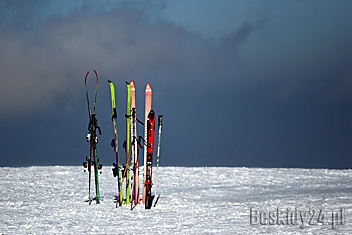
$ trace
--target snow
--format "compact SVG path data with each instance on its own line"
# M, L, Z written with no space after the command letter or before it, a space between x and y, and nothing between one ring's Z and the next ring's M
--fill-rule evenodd
M300 169L225 168L205 167L192 168L184 167L159 167L157 192L161 195L157 205L146 211L142 205L137 205L132 212L129 206L115 208L114 198L116 194L117 182L113 175L110 167L103 167L103 172L100 176L101 204L88 205L85 201L88 193L88 173L83 172L83 167L75 166L56 166L44 167L35 166L22 168L0 167L0 195L0 234L197 234L352 234L352 170ZM278 220L275 214L278 210L284 216L286 211L295 211L298 216L296 221ZM324 212L324 218L318 216L318 212ZM332 219L334 214L334 224Z

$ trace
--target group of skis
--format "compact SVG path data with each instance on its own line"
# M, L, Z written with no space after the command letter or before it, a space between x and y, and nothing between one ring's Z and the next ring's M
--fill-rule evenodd
M162 115L158 115L158 132L156 176L155 193L152 197L151 189L153 184L152 172L154 148L156 114L152 108L152 89L149 83L146 84L145 93L145 118L144 123L137 119L136 110L136 104L135 85L134 81L126 82L127 97L125 118L126 120L126 139L123 143L125 155L125 163L122 165L122 159L119 152L118 129L117 121L118 117L118 113L116 105L114 83L108 80L110 91L112 116L111 117L113 132L113 138L111 144L114 150L115 162L113 165L113 176L117 178L117 186L116 207L121 206L126 204L131 206L131 211L136 205L141 203L145 205L145 209L151 209L153 200L156 195L157 177L160 155L160 145L162 126ZM89 178L88 201L90 205L93 199L98 205L100 202L99 179L99 173L101 173L102 166L99 162L96 146L98 142L97 130L101 136L101 131L96 118L96 101L98 86L98 73L94 70L96 81L93 110L91 110L88 93L87 78L90 72L86 72L85 81L86 95L88 107L89 122L88 129L87 140L90 144L90 155L83 164L84 168L89 174ZM142 191L140 193L139 176L139 155L140 149L143 149L144 162L143 163L143 180ZM92 165L94 168L96 196L92 198L90 194L91 188L91 179ZM137 135L137 123L141 124L144 128L144 138ZM155 199L154 207L159 198L159 196ZM142 193L142 200L139 198Z

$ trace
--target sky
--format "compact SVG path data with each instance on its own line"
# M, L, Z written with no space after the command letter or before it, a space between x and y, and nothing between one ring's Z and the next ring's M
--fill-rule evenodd
M0 166L63 165L80 165L89 153L89 145L86 141L88 118L84 81L85 72L96 70L99 75L99 87L97 101L97 119L102 130L97 149L101 163L109 167L115 159L110 143L113 136L108 79L115 83L118 112L118 125L120 146L125 138L125 122L124 117L126 97L125 81L135 80L137 117L144 121L144 89L148 81L153 89L153 108L157 114L165 115L161 143L160 164L166 166L292 167L313 168L352 168L352 14L352 1L346 0L270 0L176 0L143 0L98 1L0 0L0 125L1 141ZM90 97L93 96L94 78L89 76ZM138 132L143 134L143 126L138 126Z

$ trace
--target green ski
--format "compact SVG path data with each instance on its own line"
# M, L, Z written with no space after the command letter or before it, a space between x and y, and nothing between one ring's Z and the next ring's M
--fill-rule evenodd
M115 160L117 161L112 165L114 166L113 171L113 176L118 178L117 179L117 192L116 203L116 207L123 205L124 201L123 198L122 181L121 166L121 162L119 153L118 148L118 138L117 117L117 111L115 99L115 91L114 84L109 80L108 79L110 90L111 100L112 116L111 121L112 119L112 124L114 137L111 143L112 146L114 150Z
M126 116L126 141L125 145L126 157L126 161L125 172L124 174L126 178L126 204L130 204L131 197L130 172L130 156L131 136L131 88L130 84L126 81L127 96L126 113L125 118Z

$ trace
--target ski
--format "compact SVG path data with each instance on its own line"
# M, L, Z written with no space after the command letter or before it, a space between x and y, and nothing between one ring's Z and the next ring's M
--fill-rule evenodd
M158 170L160 158L160 146L161 140L162 124L163 115L159 115L158 118L158 137L157 150L156 167L155 188L155 193L154 195L158 197L157 198L154 205L154 207L155 207L157 203L160 196L160 195L157 196L157 189L158 175Z
M131 206L131 210L133 209L133 205L139 204L139 175L138 168L139 170L138 163L138 145L137 134L137 130L136 105L135 88L135 84L133 80L130 82L131 92L131 108L132 112L131 115L131 136L132 140L131 145L131 154L132 158L131 163L131 167L133 175L133 179L131 184L132 194Z
M126 162L126 166L124 174L126 178L126 204L130 204L131 196L130 176L130 157L131 151L130 153L131 141L131 88L130 83L126 82L127 95L126 114L125 113L126 121L126 137L125 144Z
M110 90L111 102L112 115L111 119L112 123L113 133L114 138L112 140L111 144L114 150L115 162L113 165L113 169L112 169L114 178L115 177L117 177L117 192L116 203L116 207L121 206L123 203L123 197L122 182L121 167L121 163L118 148L118 138L117 117L117 111L115 97L115 88L113 83L109 80L108 81Z
M87 165L87 169L89 173L89 179L88 200L91 205L92 199L90 194L91 188L91 165L94 165L95 183L96 199L96 203L99 204L100 200L99 179L98 174L101 173L102 166L99 162L99 159L97 155L97 150L96 146L98 142L97 131L98 130L100 136L101 134L101 130L99 126L98 127L98 122L96 116L96 102L98 87L98 75L96 71L97 70L93 70L96 78L96 83L94 97L93 110L91 111L90 103L89 100L87 80L89 74L89 70L86 74L84 80L85 84L86 96L87 101L89 121L88 128L88 133L86 139L90 144L90 156L85 158L88 162ZM85 163L84 166L85 168Z
M145 89L145 108L144 135L144 139L146 142L148 134L147 129L147 121L150 110L151 112L152 102L152 89L149 83L147 83ZM144 159L144 163L143 172L144 170L143 178L143 182L146 182L147 164L147 148L144 148L144 155L143 153ZM146 198L146 187L144 184L143 191L142 203L145 204Z
M148 115L147 122L147 159L146 168L146 179L144 183L146 192L145 207L145 209L150 209L152 204L152 200L153 200L151 193L152 183L152 167L153 163L154 143L155 122L155 114L153 110L151 110Z

